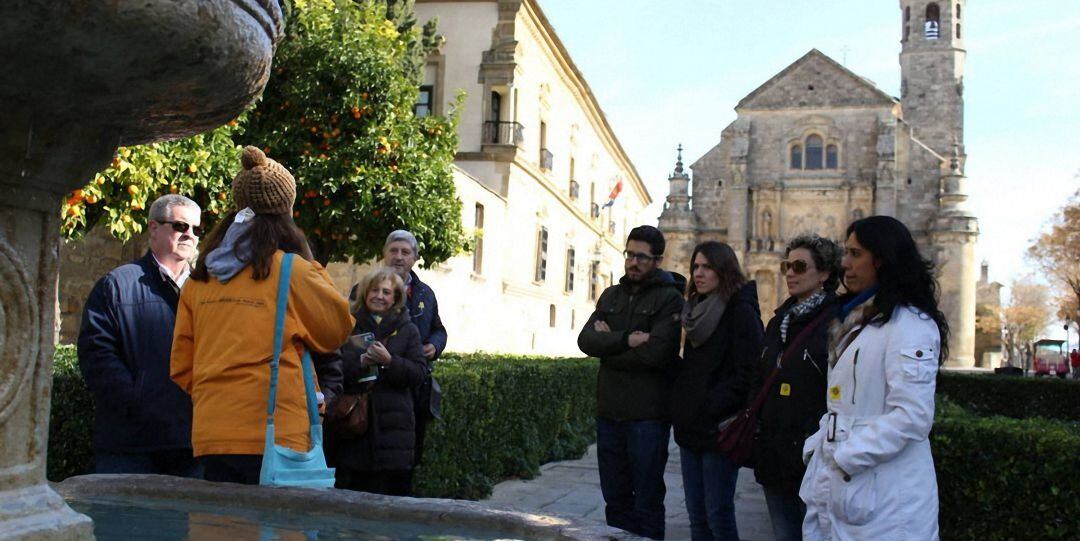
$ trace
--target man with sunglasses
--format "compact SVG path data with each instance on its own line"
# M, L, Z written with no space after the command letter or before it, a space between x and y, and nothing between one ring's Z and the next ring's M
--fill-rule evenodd
M173 330L180 289L190 273L200 231L201 208L194 201L181 195L169 194L155 200L149 210L148 230L150 248L142 258L114 269L96 283L85 305L78 342L79 367L95 401L93 441L96 473L150 473L198 477L202 474L192 455L191 436L192 405L189 396L170 379L169 370Z
M681 289L672 274L660 268L666 244L662 233L653 226L639 226L628 234L625 252L624 276L619 283L605 290L597 301L596 308L579 335L578 344L582 352L600 359L597 387L597 458L607 524L644 537L663 540L665 528L664 499L666 492L663 476L667 461L670 427L667 410L670 365L678 358L680 334L680 315L683 305Z

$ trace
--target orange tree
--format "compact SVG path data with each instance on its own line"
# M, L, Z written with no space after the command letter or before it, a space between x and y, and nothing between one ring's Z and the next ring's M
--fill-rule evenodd
M228 184L238 168L238 144L256 144L291 171L297 179L296 221L306 232L319 261L367 260L378 255L387 232L403 227L416 233L427 265L445 260L467 246L460 220L461 205L455 194L451 168L457 144L456 125L461 96L447 117L414 117L420 62L437 43L433 24L417 29L410 1L297 0L291 4L288 32L276 51L272 73L261 101L235 122L194 138L121 150L113 164L86 187L71 193L64 207L64 231L73 238L100 222L107 223L114 236L126 240L145 223L147 205L158 195L172 191L191 196L205 208L204 222L211 222L228 207Z

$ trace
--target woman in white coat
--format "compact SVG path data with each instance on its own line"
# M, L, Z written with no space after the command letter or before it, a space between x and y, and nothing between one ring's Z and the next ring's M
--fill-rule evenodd
M808 507L803 526L804 540L865 541L925 541L938 539L938 491L928 435L933 424L935 383L939 360L947 357L948 326L937 302L937 286L932 276L932 264L921 256L908 229L893 217L871 216L849 225L842 264L847 294L839 299L840 311L830 330L830 366L826 394L827 412L804 447L804 460L810 461L799 494Z

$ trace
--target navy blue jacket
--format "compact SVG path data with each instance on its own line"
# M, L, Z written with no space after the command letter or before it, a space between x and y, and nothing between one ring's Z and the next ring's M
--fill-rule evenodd
M192 404L189 396L170 379L170 358L178 294L163 276L149 250L142 258L114 269L96 283L85 305L78 342L78 355L80 370L95 400L94 450L104 452L147 452L170 449L191 449Z
M414 271L410 271L411 277L411 292L407 300L407 307L412 320L420 332L421 344L432 344L436 349L435 356L429 362L436 361L446 347L447 339L447 332L439 317L437 300L433 291L428 285L422 282Z

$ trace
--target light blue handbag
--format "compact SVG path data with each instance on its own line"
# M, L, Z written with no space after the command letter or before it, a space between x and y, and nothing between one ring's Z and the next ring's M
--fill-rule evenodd
M292 264L294 255L286 253L282 260L278 290L274 343L274 355L272 360L265 443L260 479L260 485L269 486L320 488L333 488L335 480L334 469L327 467L322 445L323 441L322 427L319 420L315 395L313 367L309 352L305 351L301 359L310 429L311 450L300 452L276 444L274 419L280 356L282 350L285 319Z

